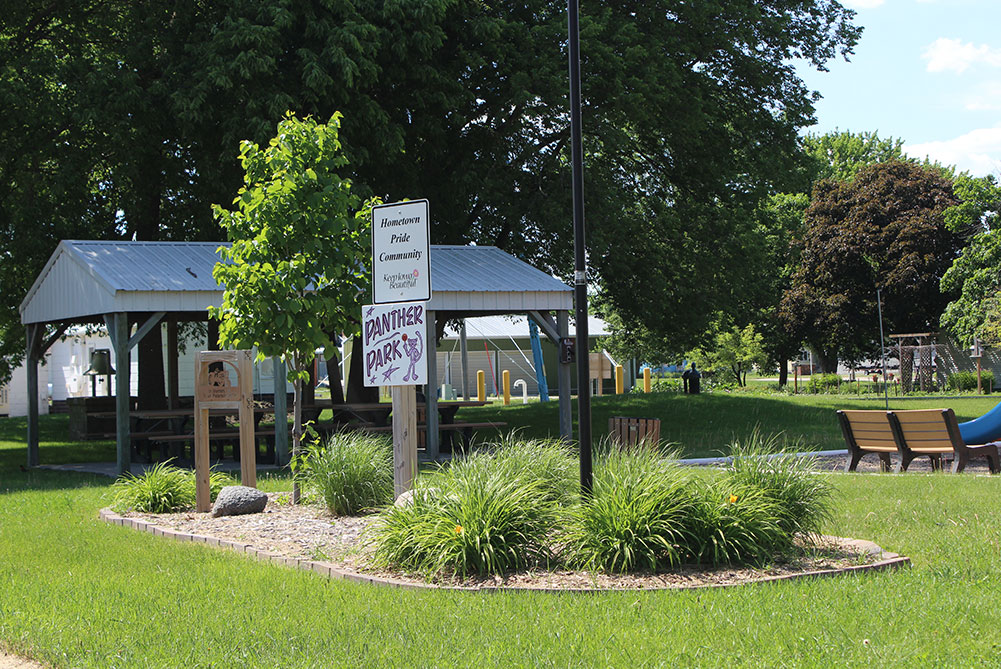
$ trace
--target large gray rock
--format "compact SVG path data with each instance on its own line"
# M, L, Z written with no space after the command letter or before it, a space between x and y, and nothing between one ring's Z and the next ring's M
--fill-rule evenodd
M212 510L212 516L215 517L246 514L263 512L268 502L267 494L254 488L243 486L227 486L222 488L216 500Z

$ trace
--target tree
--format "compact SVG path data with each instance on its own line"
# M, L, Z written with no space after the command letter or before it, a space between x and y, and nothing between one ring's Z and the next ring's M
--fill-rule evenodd
M941 279L942 292L958 296L947 305L941 319L942 326L951 331L963 342L970 345L974 337L978 337L990 346L1001 346L1001 332L997 329L1001 314L1001 276L998 271L1001 261L1001 243L998 236L997 224L1001 213L1001 188L993 177L974 178L964 174L956 178L955 190L961 202L945 212L947 225L954 231L969 239L968 244Z
M801 262L782 301L781 316L788 327L813 348L825 371L835 371L839 357L855 362L878 354L880 345L878 337L876 287L881 288L884 319L890 332L933 330L949 297L939 292L939 281L961 248L961 238L945 226L944 211L958 202L950 183L935 169L910 163L892 162L860 168L852 182L822 181L817 184L805 220L806 229L801 240Z
M767 355L763 347L763 336L756 331L752 323L742 328L734 327L716 334L713 347L703 353L704 366L711 371L726 369L731 375L740 388L746 386L746 375L754 366L763 367L767 361Z
M880 138L877 132L865 132L835 131L819 135L808 134L804 141L804 149L807 156L811 159L810 174L811 185L819 180L832 179L843 182L851 181L860 169L869 165L893 161L916 162L905 155L902 150L904 140L892 137Z
M352 332L358 328L362 306L369 293L371 200L364 202L352 191L352 183L337 174L347 166L338 137L341 115L335 114L326 125L288 113L278 125L278 132L265 149L250 140L240 143L240 157L246 176L230 211L217 205L213 211L232 243L212 274L225 289L222 307L210 309L212 316L220 320L220 342L234 348L257 347L258 359L279 355L286 360L295 389L293 441L293 457L298 455L301 438L302 385L318 347L331 345L327 331Z

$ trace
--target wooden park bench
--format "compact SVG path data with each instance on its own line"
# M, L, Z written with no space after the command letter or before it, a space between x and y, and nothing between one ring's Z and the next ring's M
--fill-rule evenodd
M991 474L999 471L998 444L968 445L961 438L956 417L952 409L924 409L899 411L857 410L839 410L837 414L849 452L846 471L854 471L862 457L869 453L877 453L880 457L882 471L891 469L890 453L898 453L901 461L892 469L897 472L906 470L915 457L926 455L930 458L933 469L941 469L942 455L953 455L952 471L956 473L964 470L970 456L981 455L986 457Z

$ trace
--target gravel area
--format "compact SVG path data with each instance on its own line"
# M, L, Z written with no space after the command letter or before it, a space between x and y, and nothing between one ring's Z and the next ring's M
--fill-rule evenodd
M366 530L374 520L374 516L352 517L336 517L319 505L290 505L287 494L272 494L264 513L217 518L192 512L172 514L124 514L166 529L244 543L283 556L330 563L345 572L419 584L427 582L417 575L381 570L371 565ZM496 587L576 589L636 589L734 584L811 571L829 570L868 564L878 561L879 557L867 553L852 543L832 537L822 537L801 546L796 556L757 569L707 568L696 566L682 566L668 573L611 574L536 569L497 577L439 577L436 584L471 588Z
M0 669L42 669L43 665L16 655L11 654L0 648Z

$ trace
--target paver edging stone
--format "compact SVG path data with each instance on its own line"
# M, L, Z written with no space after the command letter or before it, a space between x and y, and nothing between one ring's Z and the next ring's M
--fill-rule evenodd
M713 588L725 588L806 578L828 577L863 572L895 569L910 565L910 558L884 550L874 542L858 539L839 539L865 553L883 558L869 564L769 576L741 583L707 583L638 588L543 588L480 586L475 587L442 585L427 583L416 583L378 576L363 574L342 569L332 563L282 556L244 543L232 542L216 538L164 529L147 521L120 516L107 507L100 509L99 518L109 524L122 526L175 540L198 543L248 554L259 560L313 572L329 578L413 590L433 589L472 592L537 592L560 593L592 593L628 591L685 590Z

